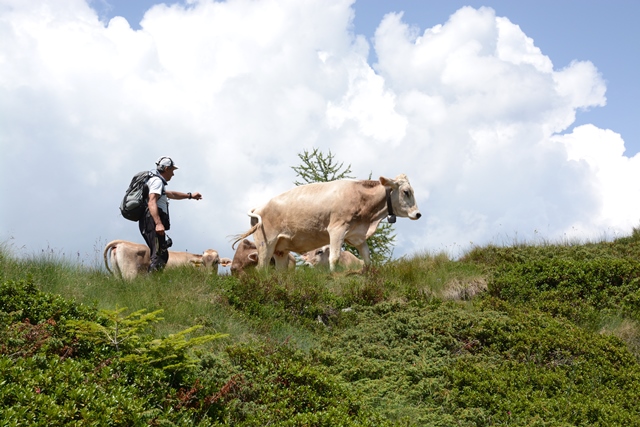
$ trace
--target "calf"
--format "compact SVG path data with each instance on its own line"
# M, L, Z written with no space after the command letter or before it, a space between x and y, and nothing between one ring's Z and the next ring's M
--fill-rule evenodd
M301 256L306 265L316 268L329 268L330 266L329 260L330 252L330 246L328 245L323 246L323 247L307 252ZM343 268L357 270L363 268L365 262L358 258L352 253L348 251L341 251L337 264Z

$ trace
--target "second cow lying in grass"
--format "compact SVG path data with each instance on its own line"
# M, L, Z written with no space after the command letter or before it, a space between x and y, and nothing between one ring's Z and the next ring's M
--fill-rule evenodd
M300 255L306 265L316 268L330 268L329 256L330 256L330 245L326 245L322 247ZM341 251L337 264L341 268L352 270L361 270L364 266L364 261L358 258L352 253L348 251Z

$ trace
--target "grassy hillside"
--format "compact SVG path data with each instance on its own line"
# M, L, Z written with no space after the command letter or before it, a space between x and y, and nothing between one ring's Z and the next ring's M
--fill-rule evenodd
M45 254L31 259L17 259L6 249L0 251L0 413L1 425L103 425L266 426L617 426L640 425L640 363L640 232L636 229L632 235L610 242L476 247L458 261L441 254L422 254L383 265L364 275L334 274L302 268L294 272L255 273L241 279L185 268L125 283L98 269L79 267Z

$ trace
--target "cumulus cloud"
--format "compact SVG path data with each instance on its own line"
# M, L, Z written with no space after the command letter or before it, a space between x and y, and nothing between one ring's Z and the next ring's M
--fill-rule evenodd
M84 0L50 0L39 2L0 0L2 42L0 49L0 142L5 163L0 188L5 201L0 209L0 240L9 240L30 253L49 247L90 260L112 239L141 240L136 225L120 218L117 206L131 176L164 155L172 156L180 167L169 188L204 193L203 202L177 201L171 204L172 236L178 250L218 249L224 257L232 255L228 236L248 229L247 210L292 187L299 153L317 147L349 165L358 178L408 174L424 216L420 221L398 220L396 256L427 250L451 250L517 236L527 239L541 233L547 240L565 236L585 237L629 231L637 222L638 207L628 202L638 199L637 159L624 157L624 143L617 133L587 125L570 130L577 111L604 106L606 86L594 63L578 61L558 70L519 27L488 8L462 8L441 24L424 30L406 24L401 13L390 13L380 22L371 47L364 36L354 32L352 0L194 1L187 6L158 4L147 11L137 31L121 16L104 22ZM366 62L371 48L376 52L376 64Z

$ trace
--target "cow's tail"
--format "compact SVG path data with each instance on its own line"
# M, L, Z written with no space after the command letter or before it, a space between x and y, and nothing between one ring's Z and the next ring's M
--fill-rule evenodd
M107 271L112 274L115 274L111 269L109 265L108 259L110 251L115 250L116 246L123 240L113 240L106 245L103 254L104 260Z
M110 242L105 246L103 254L105 266L107 270L110 274L114 274L109 265L108 258L108 256L111 249L112 251L119 241L115 240Z
M253 210L247 213L251 218L252 227L246 232L240 235L233 236L234 240L235 239L232 245L232 249L234 250L237 243L249 236L255 233L262 225L262 219L260 215L253 212Z

